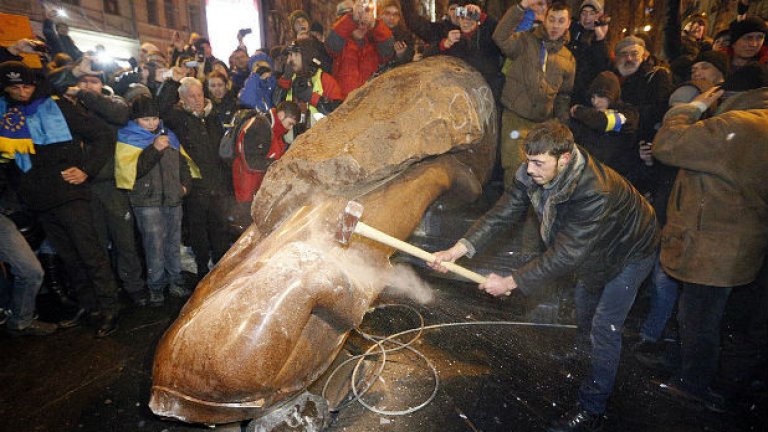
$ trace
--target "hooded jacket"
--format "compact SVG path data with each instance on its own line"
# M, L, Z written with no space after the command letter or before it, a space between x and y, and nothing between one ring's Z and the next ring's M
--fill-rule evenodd
M482 247L510 226L521 221L529 205L534 208L539 218L541 237L547 247L546 251L514 272L513 276L522 293L529 294L564 275L573 274L591 291L599 292L607 282L616 277L628 263L642 259L654 253L658 244L659 231L652 206L617 173L599 162L577 146L569 163L557 179L546 197L544 187L533 182L527 174L527 163L522 164L516 174L514 184L507 190L493 208L474 224L463 240L472 254L474 250Z
M525 11L518 6L512 6L499 22L493 35L493 39L504 54L511 60L501 97L502 105L519 116L532 121L539 122L555 117L563 122L567 122L575 74L575 59L565 45L568 39L568 32L560 39L554 41L547 39L546 30L541 26L527 32L514 32L525 16Z
M654 142L654 157L666 164L680 167L667 208L667 221L662 234L661 263L667 274L681 281L711 286L730 287L746 284L754 280L763 262L768 246L768 183L765 178L768 167L768 88L763 88L742 93L726 101L720 108L717 115L705 120L699 120L702 112L692 104L680 105L669 110Z

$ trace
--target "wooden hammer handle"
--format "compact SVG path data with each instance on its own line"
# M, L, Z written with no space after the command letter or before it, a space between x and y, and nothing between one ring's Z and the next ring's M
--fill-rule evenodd
M423 260L426 262L432 262L436 259L433 254L382 232L360 221L358 221L354 231L357 234L384 244ZM444 262L441 264L450 271L463 277L469 280L480 284L486 282L487 278L477 273L471 271L452 262Z

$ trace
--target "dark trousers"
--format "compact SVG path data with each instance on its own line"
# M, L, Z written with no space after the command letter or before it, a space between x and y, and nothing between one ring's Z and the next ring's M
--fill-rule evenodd
M101 245L105 248L111 243L116 255L116 267L118 276L122 282L124 290L133 294L141 292L145 286L142 277L142 266L137 247L134 218L126 192L118 189L110 181L92 185L92 195L91 206L94 218L94 225Z
M229 247L227 214L228 200L226 196L207 193L203 190L196 193L194 189L185 199L183 209L183 217L188 233L187 240L195 256L198 276L201 277L208 273L208 263L210 259L215 264L225 254Z
M681 368L676 378L682 387L695 394L703 394L709 386L717 370L720 351L720 342L721 320L732 288L716 287L691 283L683 283L678 306L678 320L681 348Z
M93 225L90 204L84 200L74 200L39 214L39 219L49 240L66 266L76 292L80 306L90 310L99 311L105 314L115 313L118 307L117 300L117 288L106 250L99 242Z
M587 290L581 282L577 283L574 297L580 334L586 331L589 335L591 347L590 353L591 361L589 374L583 380L579 390L578 400L583 409L593 413L605 413L608 399L612 391L618 369L622 343L622 330L624 322L634 302L639 286L650 273L658 256L654 254L641 260L628 263L619 275L607 283L601 293L594 293Z

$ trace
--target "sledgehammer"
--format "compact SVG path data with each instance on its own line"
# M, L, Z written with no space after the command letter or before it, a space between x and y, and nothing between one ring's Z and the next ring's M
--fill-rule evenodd
M363 210L363 205L354 201L349 201L340 217L338 229L336 233L336 240L345 245L348 244L353 233L371 239L428 262L432 262L436 259L433 254L382 232L360 221ZM451 262L443 262L442 265L450 271L467 279L474 282L481 283L486 282L486 277Z

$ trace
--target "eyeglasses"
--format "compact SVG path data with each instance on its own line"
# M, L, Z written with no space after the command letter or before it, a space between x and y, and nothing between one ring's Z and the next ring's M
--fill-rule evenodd
M624 58L641 58L644 52L639 50L635 50L631 51L624 51L619 53L618 56Z

